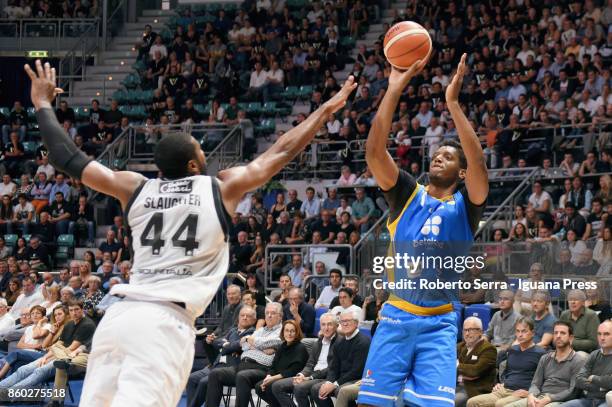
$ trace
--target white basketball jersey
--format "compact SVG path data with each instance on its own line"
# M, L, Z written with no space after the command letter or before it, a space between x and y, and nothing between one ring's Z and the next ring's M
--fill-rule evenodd
M112 294L124 295L129 298L150 301L166 301L184 303L190 316L194 319L202 314L215 295L228 269L229 262L228 217L223 205L217 180L208 176L193 176L175 180L153 179L146 181L136 190L127 207L125 215L131 232L134 261L129 284L118 284L113 287Z

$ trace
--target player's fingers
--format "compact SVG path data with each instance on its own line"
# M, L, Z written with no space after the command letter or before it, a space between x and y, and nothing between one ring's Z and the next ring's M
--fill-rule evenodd
M64 93L64 90L61 88L56 88L54 89L54 93L55 95L59 94Z
M41 61L40 60L36 60L35 63L37 73L39 78L44 78L44 73Z
M56 72L55 68L51 68L51 78L50 78L53 83L56 83Z
M46 79L50 79L51 77L51 67L49 63L47 61L44 65L45 77Z
M29 65L30 64L25 64L24 67L24 69L26 73L30 78L33 82L37 77L37 76Z

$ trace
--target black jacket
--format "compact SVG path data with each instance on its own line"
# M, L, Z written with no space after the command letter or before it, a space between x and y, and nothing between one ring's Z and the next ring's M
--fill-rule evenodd
M314 371L315 366L317 365L320 354L323 346L321 337L313 344L310 354L309 358L304 368L301 373L306 377L312 376L313 379L324 379L327 375L328 369L331 364L333 356L333 347L338 336L334 336L331 341L330 347L327 358L327 363L328 367L322 370Z
M326 380L333 383L336 382L341 386L346 383L361 379L367 356L371 340L366 336L359 332L355 337L350 340L346 340L346 338L338 339L333 346L333 355L331 363L328 367Z
M240 359L240 355L242 352L240 341L243 337L254 334L255 328L253 327L249 328L240 333L237 327L232 327L223 339L226 341L227 345L221 346L219 354L214 364L215 367L220 363L219 361L222 356L226 356L226 365L238 366Z

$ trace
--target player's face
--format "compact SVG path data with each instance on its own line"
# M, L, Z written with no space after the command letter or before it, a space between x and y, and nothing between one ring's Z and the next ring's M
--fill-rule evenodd
M433 155L429 173L430 182L434 185L442 187L448 187L452 185L465 177L465 170L460 168L458 151L453 147L447 146L443 146L436 151Z

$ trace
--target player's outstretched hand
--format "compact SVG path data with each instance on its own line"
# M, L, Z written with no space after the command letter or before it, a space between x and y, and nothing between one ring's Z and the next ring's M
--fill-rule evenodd
M418 60L407 70L401 70L393 67L389 78L388 90L392 92L396 92L401 93L406 87L412 78L420 73L428 63L429 56L422 60Z
M465 74L466 68L466 60L467 54L464 53L462 56L457 68L456 72L446 89L446 103L454 103L458 102L458 98L462 87L463 78Z
M27 63L24 67L25 71L32 81L31 90L31 100L37 110L44 107L52 108L51 103L57 94L64 93L61 88L56 87L56 73L55 68L52 68L48 62L44 64L44 69L40 60L35 61L36 74Z
M354 91L357 86L354 76L350 75L342 87L332 98L324 104L331 108L331 112L329 113L334 113L344 107L349 96Z

